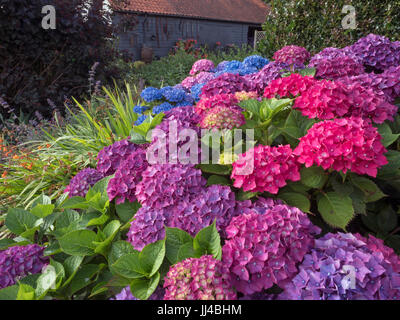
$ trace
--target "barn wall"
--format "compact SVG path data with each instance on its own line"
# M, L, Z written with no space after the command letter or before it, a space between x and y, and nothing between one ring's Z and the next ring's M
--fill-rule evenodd
M240 46L247 43L248 31L249 26L245 24L235 23L173 17L152 16L148 16L129 14L129 16L136 20L136 24L133 30L126 31L119 34L119 48L133 53L135 61L140 59L140 55L141 49L144 43L153 48L155 56L161 57L167 55L171 49L179 39L196 39L200 45L207 44L212 48L219 41L223 45L233 44Z

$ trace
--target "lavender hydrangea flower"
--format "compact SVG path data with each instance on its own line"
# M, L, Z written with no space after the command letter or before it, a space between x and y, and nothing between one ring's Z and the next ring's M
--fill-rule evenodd
M32 244L24 246L14 246L0 252L0 289L13 285L20 279L31 274L36 274L40 272L44 266L48 264L48 257L43 257L43 252L45 248L35 244Z
M118 141L113 144L102 149L98 154L97 158L98 162L97 167L97 171L101 172L104 176L108 176L114 174L118 168L121 162L122 161L138 149L143 148L143 146L134 144L129 142L129 138L124 140Z
M143 149L138 149L131 154L123 161L122 161L113 178L109 182L107 188L107 193L110 201L116 198L116 203L119 204L124 203L126 200L130 202L135 202L136 198L135 194L137 185L141 179L142 174L148 166L148 163L146 159L146 151Z
M385 250L383 243L376 239L368 240L359 235L339 233L335 234L329 233L315 241L315 246L305 257L299 268L298 274L288 283L284 287L285 291L280 295L279 299L312 300L385 300L400 299L400 287L399 258L394 256L392 252Z
M206 180L202 177L201 173L202 172L191 165L171 164L157 164L148 167L142 174L142 181L136 186L136 196L139 202L144 206L158 210L164 208L175 205L180 201L184 200L186 196L199 193L203 189L206 184Z
M308 66L310 67L314 67L318 65L319 60L328 59L328 60L337 58L348 57L352 58L356 63L362 63L362 60L360 59L353 53L349 50L341 49L333 47L327 47L317 54L312 57Z
M84 197L91 187L104 177L103 174L95 169L87 168L82 170L75 176L71 179L69 184L64 191L69 193L69 197L79 196Z

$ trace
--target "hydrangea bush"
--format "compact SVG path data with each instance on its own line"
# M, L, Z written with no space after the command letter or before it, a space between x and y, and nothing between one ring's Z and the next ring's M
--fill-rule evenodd
M305 47L287 46L276 52L271 60L255 54L242 60L224 61L218 64L206 59L197 61L185 79L174 86L144 88L138 101L128 103L135 116L126 120L132 127L114 143L98 151L96 169L86 168L71 179L65 193L43 194L22 208L10 208L3 223L16 237L0 240L0 297L24 299L191 300L205 299L272 300L280 299L319 300L394 300L400 298L399 226L397 217L400 169L400 118L398 112L400 92L400 44L381 36L368 35L347 48L326 48L312 57ZM203 131L220 133L219 142L231 141L236 129L251 130L252 137L240 131L240 139L226 149L201 135ZM196 163L188 161L190 154L178 152L190 142L197 146ZM195 135L194 140L187 136L173 144L174 136L185 130ZM203 156L200 146L212 149Z

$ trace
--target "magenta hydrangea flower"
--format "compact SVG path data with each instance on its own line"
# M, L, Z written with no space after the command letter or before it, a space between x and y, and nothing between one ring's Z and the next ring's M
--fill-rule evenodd
M294 73L287 77L281 78L276 79L271 81L264 91L264 98L287 97L295 97L301 94L309 89L316 81L312 76L303 76L299 74Z
M228 271L219 260L214 259L211 255L207 255L200 258L189 258L172 266L166 276L164 284L165 292L164 300L236 300L236 294L229 282L229 275Z
M357 62L352 58L348 56L344 56L335 58L327 59L320 59L315 61L311 66L316 68L316 73L315 77L319 79L323 79L334 80L346 76L355 76L364 73L364 68L362 64Z
M219 94L233 94L237 92L244 91L249 91L249 84L245 78L237 74L225 73L211 80L202 87L202 92L201 97L210 97Z
M104 177L103 174L96 170L91 168L87 168L82 170L75 176L71 179L69 184L64 191L64 193L68 192L70 197L78 196L85 197L90 188L94 185L100 180Z
M315 55L310 59L309 67L314 67L318 65L318 60L329 59L327 60L338 58L349 57L353 59L356 63L361 63L362 65L362 60L361 60L354 54L349 50L336 48L332 47L327 47L322 50L322 51Z
M384 153L387 151L382 144L381 137L376 128L371 125L370 121L359 118L341 118L317 123L312 126L304 137L300 138L300 143L292 153L298 156L297 161L309 167L315 164L326 170L331 169L345 173L349 170L360 175L366 174L376 178L378 168L388 163Z
M390 67L383 72L380 76L382 80L379 87L385 94L388 98L389 96L389 101L394 101L398 98L400 98L400 65L396 67Z
M354 54L363 62L364 66L372 68L379 71L383 71L393 66L395 67L400 65L400 50L397 44L392 42L386 37L373 34L370 34L365 37L359 39L358 41L348 48Z
M318 81L313 84L295 100L294 108L300 110L304 116L308 116L309 118L330 119L337 117L348 117L352 116L356 117L369 118L376 123L382 123L386 120L393 120L393 116L397 113L397 107L387 102L385 97L382 91L378 92L371 88L364 86L357 82L323 81Z
M123 288L120 293L115 296L115 298L111 298L110 300L139 300L131 293L130 288L128 285L127 287ZM161 287L158 287L154 292L148 299L149 300L163 300L164 294L165 294L165 290Z
M142 174L142 181L136 186L136 196L139 202L144 206L158 210L159 209L173 206L180 201L185 199L188 195L200 193L206 184L206 180L202 177L201 170L197 169L192 165L172 164L157 164L148 167Z
M32 274L36 274L42 271L43 267L47 265L49 261L48 257L43 257L43 252L45 248L35 244L31 244L24 246L14 246L0 252L0 289L13 285L20 279Z
M197 81L195 77L191 76L190 76L186 78L181 82L182 87L186 89L186 90L190 90L193 86L197 84Z
M376 239L368 240L358 235L339 233L335 234L329 233L315 241L315 245L305 257L299 268L298 274L288 283L284 287L285 291L280 295L279 299L306 300L400 300L400 274L394 270L393 261L384 253L387 249L381 242L376 246ZM398 256L394 264L399 264Z
M128 156L120 165L116 172L114 177L109 181L107 188L107 193L110 201L116 198L116 204L120 204L126 202L124 201L133 202L137 200L135 195L137 184L141 181L142 174L146 169L148 167L148 163L146 159L146 151L142 149L138 149Z
M200 123L200 127L204 129L228 129L230 130L234 128L238 128L245 124L245 118L240 109L233 107L217 106L206 113L202 118Z
M195 75L200 72L207 72L212 71L215 67L214 63L210 60L204 59L200 59L202 60L199 60L194 63L190 72L190 75Z
M310 57L310 53L304 48L299 46L293 45L288 45L290 46L286 46L279 50L274 53L273 58L276 62L281 63L286 63L290 65L299 64L304 64Z
M287 184L286 180L296 181L300 180L299 164L297 163L294 155L289 145L275 147L259 145L243 154L239 155L239 159L233 163L233 168L231 177L234 181L235 188L243 188L244 191L261 192L269 192L273 194L278 193L278 190Z
M113 144L102 149L98 154L97 158L98 162L97 166L97 170L107 176L111 175L115 173L119 166L121 161L122 161L126 158L132 153L138 149L145 147L142 145L137 145L132 143L128 141L129 137L127 139L118 141Z
M267 207L263 211L260 206L257 210L234 217L226 230L228 239L222 249L222 261L230 271L232 285L241 293L248 295L270 288L275 284L281 286L291 280L298 272L297 264L302 261L304 256L314 243L314 236L320 232L319 228L312 225L306 214L296 208L281 204L277 204L271 208Z

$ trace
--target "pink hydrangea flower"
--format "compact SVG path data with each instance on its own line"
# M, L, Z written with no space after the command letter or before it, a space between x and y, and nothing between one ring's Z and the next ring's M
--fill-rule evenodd
M218 106L208 111L205 115L204 114L200 123L200 127L204 129L229 129L238 128L244 124L245 124L245 118L241 111L236 108L228 106L229 107L223 106Z
M303 76L299 74L294 73L287 77L281 78L271 81L264 91L264 98L287 97L295 97L301 94L309 89L316 81L312 76Z
M383 93L374 91L373 89L362 86L359 82L349 83L344 83L337 81L317 81L307 91L303 92L301 96L295 100L294 108L300 110L304 116L308 116L309 118L330 119L338 117L348 117L352 116L372 119L376 123L382 123L386 120L392 120L397 111L397 107L387 102Z
M370 121L359 118L341 118L317 123L312 126L304 137L300 138L299 146L292 152L298 156L297 161L309 167L315 164L326 170L331 169L345 173L349 170L360 175L366 174L373 177L376 177L378 169L389 162L383 154L387 151L382 144L381 137L376 128L371 125Z
M239 155L239 159L233 163L233 169L231 177L234 181L234 186L238 188L243 188L244 191L261 192L269 192L273 194L278 193L278 190L287 184L286 180L296 181L300 180L299 166L289 145L275 147L259 145L243 154ZM254 160L253 168L251 166L251 156Z
M208 72L214 69L215 67L214 63L210 60L204 59L200 59L202 60L199 60L194 63L190 72L190 75L195 75L200 72L205 71L203 72Z
M271 287L275 284L281 286L292 279L298 272L297 264L302 261L304 256L314 243L314 236L320 232L319 228L312 225L306 214L296 208L281 204L257 210L234 217L226 230L228 238L222 249L222 260L231 273L231 281L236 290L247 295L260 292Z
M214 259L211 255L207 255L200 258L189 258L172 266L166 276L164 284L165 292L164 300L236 300L236 294L229 282L229 275L228 271L219 260Z
M299 46L293 45L288 45L290 46L286 46L279 50L274 53L273 58L276 62L281 63L286 63L290 65L299 64L304 64L310 57L310 53L304 48Z
M204 115L209 111L218 106L231 107L233 107L237 105L238 101L234 94L219 94L209 97L204 97L199 101L195 107L195 112L199 115L203 116Z
M188 90L190 90L193 86L197 84L197 81L195 77L191 76L190 76L186 78L181 82L182 87L183 87Z
M195 77L196 81L196 85L197 84L205 83L211 80L215 77L213 73L209 72L203 72L205 71L201 72Z

